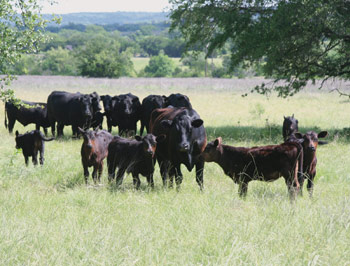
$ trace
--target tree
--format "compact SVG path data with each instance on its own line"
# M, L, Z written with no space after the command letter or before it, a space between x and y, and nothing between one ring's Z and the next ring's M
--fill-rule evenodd
M171 76L175 68L173 61L166 55L163 54L165 53L161 51L158 56L152 56L148 64L145 68L145 73L152 77L164 77Z
M116 41L112 39L98 37L88 41L84 47L83 47L77 52L80 63L78 67L80 69L81 75L85 76L94 77L112 77L131 76L134 71L133 66L131 59L131 52L127 50L121 53L120 52L120 44Z
M67 75L72 76L77 75L78 70L77 67L77 62L76 58L74 58L71 51L59 47L56 49L52 48L52 49L46 52L43 57L42 64L42 70L43 70L45 74L54 75Z
M48 21L43 19L41 13L41 6L39 5L37 0L2 0L0 3L0 79L0 99L4 101L11 98L14 99L14 92L6 87L13 78L9 73L12 65L21 58L21 55L32 52L37 52L39 44L45 40L44 29Z
M261 70L265 77L272 77L275 81L271 87L263 84L254 88L257 92L265 94L273 90L277 91L279 96L285 97L293 95L304 87L308 81L314 81L320 78L324 81L330 78L337 78L350 79L350 1L343 0L236 0L169 0L173 4L170 17L172 21L171 29L179 29L186 40L186 49L200 45L205 48L208 44L207 56L211 54L215 49L223 47L227 41L232 41L230 68L233 69L241 64L245 67L250 67L255 64L262 64ZM276 83L282 80L287 82L282 85Z

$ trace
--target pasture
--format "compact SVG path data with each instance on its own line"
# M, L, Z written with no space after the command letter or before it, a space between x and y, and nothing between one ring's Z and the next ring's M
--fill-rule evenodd
M274 95L267 97L254 94L242 97L242 93L249 92L249 88L262 82L261 78L245 79L93 79L74 77L49 77L29 76L20 78L12 84L18 98L33 101L45 101L52 90L59 90L116 95L131 92L141 99L150 94L168 94L178 92L188 95L194 108L203 118L209 141L221 135L224 143L237 146L250 146L282 143L282 130L283 115L296 114L301 132L329 130L328 145L319 146L317 151L318 165L313 198L309 199L306 193L291 204L288 198L287 189L283 179L270 183L254 181L249 184L247 199L238 198L238 186L214 163L206 163L204 174L204 191L200 192L193 172L189 173L183 165L184 180L180 192L173 189L163 189L158 165L154 174L155 190L148 190L146 178L141 177L141 191L133 190L132 176L126 176L120 189L108 184L106 162L100 186L94 186L90 175L88 187L84 183L80 152L82 139L71 139L71 127L65 127L65 138L46 143L45 163L43 167L25 166L23 155L15 149L14 134L9 135L1 122L0 165L0 265L24 264L47 265L282 265L350 265L350 130L344 129L350 127L350 102L334 93L329 93L330 84L320 91L313 86L289 99L278 98ZM16 122L15 129L21 133L34 129L34 125L24 127ZM4 105L0 103L0 122L4 120Z

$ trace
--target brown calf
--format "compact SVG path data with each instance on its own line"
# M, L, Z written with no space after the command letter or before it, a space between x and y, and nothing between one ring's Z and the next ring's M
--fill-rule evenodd
M302 144L303 148L303 158L304 156L303 165L303 173L302 177L299 181L300 185L300 191L302 195L302 189L305 177L308 181L307 185L307 189L311 198L313 193L314 180L316 173L316 169L317 161L316 152L318 144L326 144L326 142L322 142L317 139L323 138L328 135L328 131L321 131L318 135L315 131L310 131L304 134L298 132L294 134L295 138ZM293 136L287 141L294 141Z
M214 141L208 143L202 155L202 156L206 162L215 162L219 164L224 171L225 174L232 178L234 182L239 184L239 192L240 196L246 196L249 182L253 180L268 181L273 181L282 176L284 177L289 193L291 199L295 198L295 192L297 192L299 188L297 173L298 171L298 164L302 166L303 160L302 148L300 144L295 142L284 143L279 145L273 145L249 148L241 147L235 147L227 145L223 145L221 136Z
M82 144L81 150L82 164L83 165L85 182L87 185L87 182L89 175L88 167L94 166L92 176L93 180L96 185L97 181L97 178L100 183L100 178L102 174L103 168L103 160L108 154L108 146L111 141L113 137L110 133L104 130L84 130L78 127L78 129L83 136L84 140Z
M166 136L162 135L156 137L152 134L148 134L143 137L135 136L135 139L130 139L122 138L117 136L113 138L108 148L108 154L107 161L109 177L109 182L114 179L116 168L118 168L116 180L117 187L122 184L124 173L132 173L134 186L138 189L140 185L139 173L147 178L148 186L154 187L153 175L154 171L154 159L157 143L164 140Z

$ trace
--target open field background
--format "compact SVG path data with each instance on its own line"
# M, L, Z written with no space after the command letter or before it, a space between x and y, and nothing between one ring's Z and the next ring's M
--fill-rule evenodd
M140 191L133 190L131 176L125 177L121 190L107 184L107 171L103 173L101 186L85 186L80 158L81 140L70 139L71 127L65 127L65 137L60 140L46 143L45 165L41 167L25 167L23 155L15 150L14 135L9 135L2 124L0 128L1 139L0 146L0 265L25 264L52 265L233 265L241 264L258 265L350 265L350 142L349 131L343 128L350 128L350 102L329 91L333 84L327 84L321 92L313 86L290 99L280 99L273 95L268 98L253 93L244 98L240 96L264 80L258 79L95 79L64 77L43 77L29 76L20 78L11 85L20 99L45 102L50 92L54 90L107 93L113 95L130 92L142 98L150 94L166 94L180 92L189 96L193 106L202 117L210 140L222 135L224 143L239 146L248 146L278 143L282 141L281 129L284 115L294 114L298 118L301 133L311 129L330 131L329 144L318 148L318 169L313 200L305 196L290 204L283 178L273 183L250 182L246 200L240 199L237 194L238 188L215 163L206 164L204 174L205 190L200 194L193 172L189 174L183 166L184 180L180 193L173 190L163 190L158 168L155 172L155 191L148 191L145 178L141 178L142 186ZM16 122L15 128L21 132L34 129L34 126L23 127ZM4 119L4 104L0 104L0 122ZM344 90L348 90L347 84L341 84Z

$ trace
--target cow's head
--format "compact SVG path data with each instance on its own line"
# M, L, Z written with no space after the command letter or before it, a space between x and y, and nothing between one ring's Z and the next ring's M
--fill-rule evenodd
M298 131L298 120L294 118L294 114L291 116L284 117L283 128L283 135L285 139L289 136L293 134Z
M329 132L325 131L321 131L321 132L317 134L317 133L313 131L310 131L305 134L300 133L300 132L295 133L294 136L301 141L303 148L305 152L313 153L316 152L317 147L319 143L319 138L323 138L327 136Z
M157 137L152 134L148 134L143 137L138 136L134 136L137 141L142 141L143 145L143 150L146 157L151 157L153 158L155 154L157 143L164 141L166 137L165 135L161 135L157 136Z
M24 139L22 138L23 134L19 134L19 133L16 129L15 135L16 149L19 149L23 148L23 147L25 143L24 144Z
M218 162L220 155L222 152L222 139L223 138L219 137L213 141L208 143L205 148L203 152L201 153L201 157L207 162Z
M113 101L113 98L109 95L103 95L100 97L103 103L104 110L106 114L108 114L112 112L115 101Z
M192 132L194 128L198 128L203 125L203 119L194 119L186 115L181 116L177 117L173 120L163 120L160 122L162 127L169 129L172 136L172 140L176 145L176 149L180 152L191 152L193 139Z
M133 95L129 93L124 95L115 96L112 98L114 102L114 108L119 115L130 116L139 112L140 110L141 104L138 97Z
M94 92L88 95L91 97L92 103L92 108L94 113L99 112L97 111L101 111L102 107L101 109L100 102L101 98L100 97L97 93L98 92Z
M78 100L80 107L81 113L84 117L88 119L92 119L93 112L92 105L92 100L90 96L91 95L80 95L78 99Z
M93 148L96 136L98 129L93 130L83 130L82 128L78 127L78 131L83 135L83 146L87 151L91 151Z
M188 97L185 95L178 93L174 94L172 94L168 97L166 99L165 105L168 106L170 105L174 107L183 107L192 108L192 106Z

